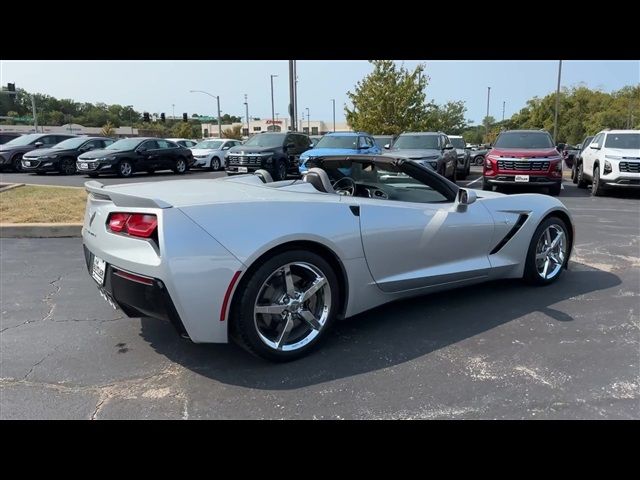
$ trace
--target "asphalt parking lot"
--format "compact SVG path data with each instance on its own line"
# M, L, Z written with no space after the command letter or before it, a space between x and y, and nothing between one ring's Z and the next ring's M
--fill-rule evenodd
M568 270L552 287L534 288L515 281L500 281L386 305L337 324L320 349L310 356L285 365L274 365L252 357L233 345L198 345L178 337L171 325L160 320L124 318L101 298L85 266L80 239L1 239L0 419L52 418L97 419L247 419L278 418L295 419L541 419L639 419L640 413L640 194L625 193L597 199L566 181L560 198L571 211L576 225L576 244ZM41 183L57 177L81 185L87 178L4 174L12 182ZM164 179L164 175L139 175L127 181ZM477 173L460 185L479 186ZM194 172L185 177L216 176L220 173ZM111 176L104 183L117 183L123 180Z

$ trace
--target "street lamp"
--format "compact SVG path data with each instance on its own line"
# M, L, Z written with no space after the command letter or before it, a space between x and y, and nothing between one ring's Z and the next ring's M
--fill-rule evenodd
M219 137L217 138L222 138L221 125L220 102L219 97L208 92L199 90L190 90L190 93L202 93L210 96L211 97L216 98L217 102L218 122L218 127Z
M278 77L278 75L271 74L270 76L271 88L271 93L272 113L272 123L273 131L275 128L275 123L274 98L273 83L273 79L274 77Z
M311 134L310 125L310 118L309 107L306 107L307 115L307 122L308 130L307 134L309 135Z
M250 125L249 112L248 103L247 94L244 94L245 101L244 104L246 109L247 129L247 137L251 136L250 135Z
M557 139L558 122L559 102L560 92L561 78L562 60L559 60L558 73L557 87L555 103L554 126L553 142L556 143Z
M487 143L489 139L489 111L490 97L490 93L491 87L486 87L488 88L487 99L487 110L485 120L486 127L486 131Z

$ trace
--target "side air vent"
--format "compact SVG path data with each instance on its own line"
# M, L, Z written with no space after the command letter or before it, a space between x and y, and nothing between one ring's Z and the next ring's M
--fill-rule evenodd
M490 253L490 256L500 251L509 241L520 229L528 218L528 214L520 214L515 224L507 234L493 249Z

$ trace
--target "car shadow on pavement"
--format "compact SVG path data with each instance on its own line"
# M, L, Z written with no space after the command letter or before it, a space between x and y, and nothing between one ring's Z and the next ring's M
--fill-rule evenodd
M195 344L179 338L169 323L143 317L141 336L147 340L157 352L187 369L225 384L268 390L282 390L299 388L395 366L474 336L534 312L540 312L557 322L572 322L573 317L551 306L570 298L613 287L621 283L620 278L614 274L573 263L556 284L544 287L531 287L519 281L502 280L396 302L363 313L344 321L335 323L319 348L299 360L283 364L274 364L254 357L235 345Z

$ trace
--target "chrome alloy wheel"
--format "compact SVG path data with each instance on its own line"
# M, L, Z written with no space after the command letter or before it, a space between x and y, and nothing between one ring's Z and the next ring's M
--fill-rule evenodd
M543 233L540 237L537 244L535 261L538 274L543 280L550 280L559 274L564 263L566 255L566 236L564 230L560 225L551 224Z
M267 278L260 288L254 307L254 319L256 330L261 340L271 349L283 351L296 351L311 342L321 331L328 319L331 307L331 291L329 283L321 270L311 264L303 262L293 262L280 267Z
M127 162L124 162L120 164L120 172L124 177L131 175L132 171L132 169L131 164Z

